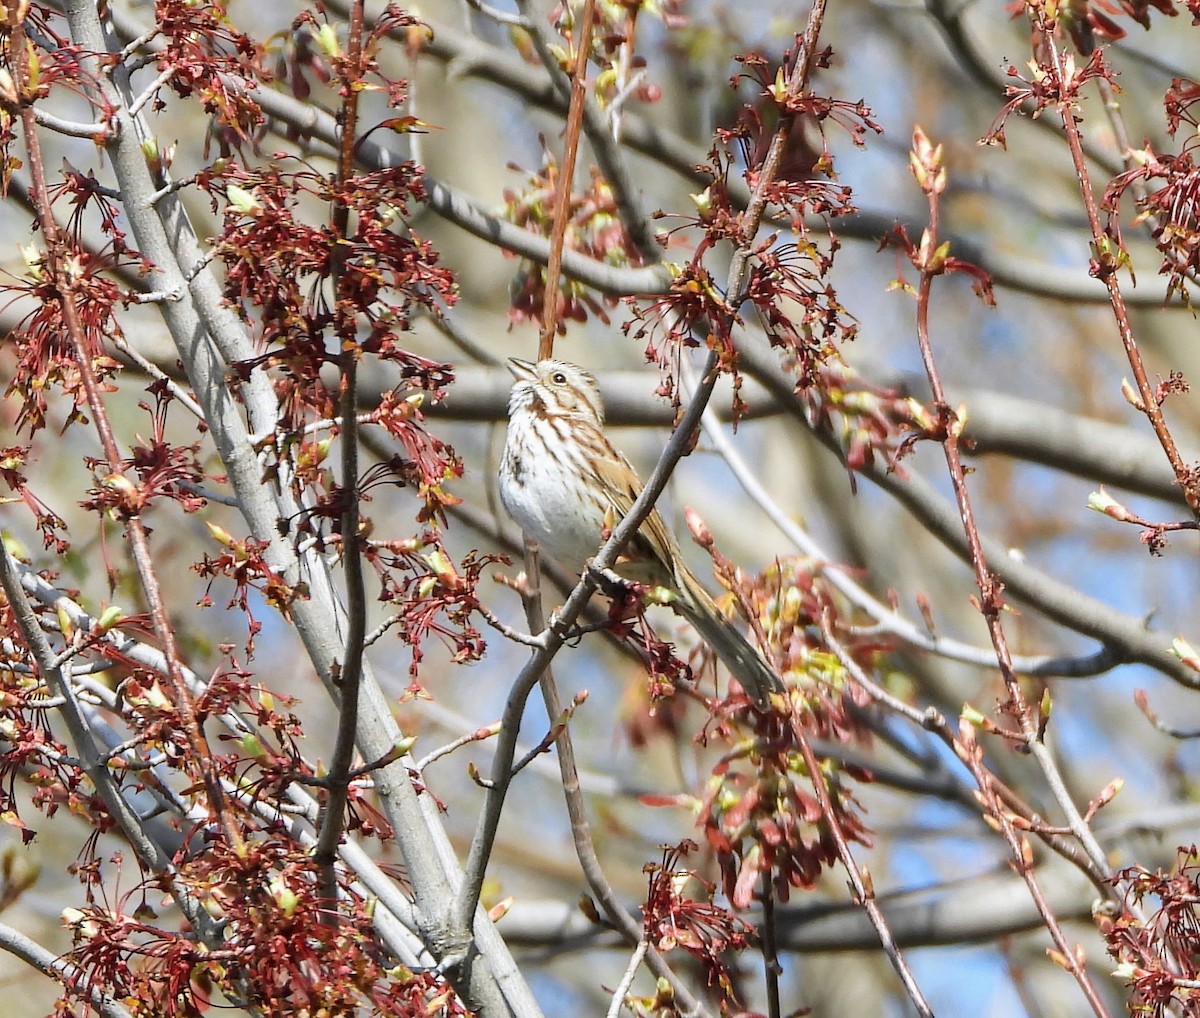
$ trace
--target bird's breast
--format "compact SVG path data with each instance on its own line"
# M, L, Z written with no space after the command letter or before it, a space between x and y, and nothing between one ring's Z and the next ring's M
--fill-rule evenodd
M510 425L501 472L501 498L506 510L527 535L564 566L579 571L601 546L606 513L596 494L596 477L577 447L563 430L570 424L564 420L532 416L521 426Z

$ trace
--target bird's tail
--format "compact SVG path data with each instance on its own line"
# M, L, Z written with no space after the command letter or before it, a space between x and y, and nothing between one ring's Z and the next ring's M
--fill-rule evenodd
M742 684L760 709L768 709L771 693L782 694L786 692L782 679L761 655L720 611L696 578L687 569L680 569L679 597L671 606L685 617L731 672Z

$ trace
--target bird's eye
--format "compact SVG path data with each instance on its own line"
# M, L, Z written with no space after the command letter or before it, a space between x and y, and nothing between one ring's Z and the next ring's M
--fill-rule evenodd
M552 377L552 381L557 384L566 384L567 378L564 372L558 371Z

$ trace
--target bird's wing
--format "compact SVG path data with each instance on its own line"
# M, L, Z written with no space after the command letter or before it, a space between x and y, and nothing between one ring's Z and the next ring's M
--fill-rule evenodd
M618 571L632 579L659 584L676 585L674 562L679 561L674 549L674 540L659 512L655 508L642 523L637 533L626 545L624 556L631 560L647 560L645 573L618 567ZM595 461L598 478L602 483L614 515L614 524L625 517L642 490L642 484L634 468L621 453L609 446L607 455L597 457Z

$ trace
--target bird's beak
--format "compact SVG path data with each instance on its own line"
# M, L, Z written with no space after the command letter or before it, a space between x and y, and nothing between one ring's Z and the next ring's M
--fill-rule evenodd
M518 358L510 358L507 363L508 368L514 377L519 381L524 381L533 380L536 375L536 366L535 362Z

